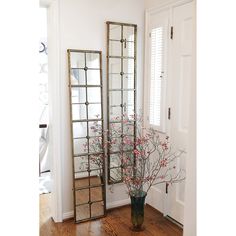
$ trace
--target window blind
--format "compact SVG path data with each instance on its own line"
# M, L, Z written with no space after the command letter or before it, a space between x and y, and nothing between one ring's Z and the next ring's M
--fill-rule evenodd
M162 73L163 45L163 27L159 27L151 30L151 68L150 89L150 93L149 114L149 121L151 125L160 126L161 126L161 115L162 93L162 82L161 77Z

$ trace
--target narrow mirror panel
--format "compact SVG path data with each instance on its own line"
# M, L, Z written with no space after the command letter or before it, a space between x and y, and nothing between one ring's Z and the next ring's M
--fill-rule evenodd
M122 170L119 155L123 155L124 152L134 150L134 145L124 143L126 137L131 137L130 141L134 140L135 136L135 122L133 122L135 116L136 106L136 61L137 25L113 22L107 22L107 77L108 79L107 84L108 102L107 100L108 110L108 139L111 143L108 149L108 183L111 184L122 182Z
M101 51L95 51L73 50L69 49L68 52L69 77L70 111L72 153L73 173L74 210L75 222L77 223L97 218L104 216L106 212L105 195L105 177L104 144L102 104L102 80L101 57Z

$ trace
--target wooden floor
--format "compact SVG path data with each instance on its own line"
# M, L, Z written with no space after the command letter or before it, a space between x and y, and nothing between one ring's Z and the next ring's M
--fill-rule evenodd
M78 224L74 224L73 219L66 221L62 223L54 223L51 217L49 203L50 198L50 194L44 194L40 196L40 236L182 236L182 230L174 224L162 217L161 213L146 205L145 210L145 223L144 221L145 230L141 232L132 232L129 227L131 226L130 219L130 207L126 206L108 211L107 216L101 219L83 223Z

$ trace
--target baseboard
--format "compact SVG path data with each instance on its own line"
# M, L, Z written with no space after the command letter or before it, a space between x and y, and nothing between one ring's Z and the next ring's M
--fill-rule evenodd
M106 204L108 210L109 209L115 208L130 204L130 199L128 198L127 199L111 202Z
M74 212L72 211L68 212L63 213L63 221L71 218L74 218Z
M109 203L107 203L107 209L110 209L119 207L130 204L130 200L128 197L127 199L116 201ZM63 213L63 221L69 219L73 218L74 216L74 212L72 211L68 212Z

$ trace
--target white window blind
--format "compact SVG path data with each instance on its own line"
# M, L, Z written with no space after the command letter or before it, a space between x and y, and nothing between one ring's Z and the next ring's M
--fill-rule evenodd
M163 54L163 27L159 27L151 30L151 69L150 88L149 117L149 121L150 125L161 126L162 94L162 82L161 78L162 74Z

